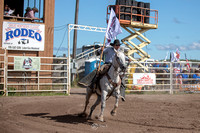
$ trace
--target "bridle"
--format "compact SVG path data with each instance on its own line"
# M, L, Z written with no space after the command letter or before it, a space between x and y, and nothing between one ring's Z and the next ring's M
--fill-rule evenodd
M121 70L122 71L126 70L126 66L121 62L119 57L118 57L116 53L115 57L116 55L116 60ZM114 66L113 67L116 69Z

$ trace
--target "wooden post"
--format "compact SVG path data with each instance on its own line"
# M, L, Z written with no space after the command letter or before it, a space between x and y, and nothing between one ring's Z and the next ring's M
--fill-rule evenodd
M106 37L105 35L104 40L103 47L101 52L99 65L97 72L99 72L101 64L101 62L102 58L105 45Z

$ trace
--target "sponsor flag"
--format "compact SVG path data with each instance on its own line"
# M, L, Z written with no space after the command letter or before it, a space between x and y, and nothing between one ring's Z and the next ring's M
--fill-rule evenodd
M106 37L107 41L106 46L108 46L110 44L111 40L115 38L118 34L122 33L121 27L118 19L116 16L116 15L113 9L111 7L111 11L109 19L107 28L106 33Z

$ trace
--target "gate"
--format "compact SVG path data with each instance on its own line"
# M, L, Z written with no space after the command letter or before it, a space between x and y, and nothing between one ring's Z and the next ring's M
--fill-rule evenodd
M1 85L3 85L3 89L0 90L4 92L7 97L9 93L14 93L19 92L23 93L34 92L64 92L68 94L69 94L69 89L70 87L68 75L70 67L68 63L68 58L66 57L42 57L20 56L6 56L6 51L5 53L0 55L4 60L1 59Z
M1 51L0 49L0 90L2 93L3 91L5 95L6 89L6 78L7 80L6 75L6 71L7 67L6 60L7 60L6 55L6 49L4 49L1 47L0 46Z

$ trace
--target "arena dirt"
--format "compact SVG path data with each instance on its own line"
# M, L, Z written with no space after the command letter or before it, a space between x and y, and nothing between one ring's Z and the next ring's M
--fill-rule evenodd
M20 97L0 97L0 132L3 133L84 133L96 132L113 133L145 133L149 132L166 133L200 133L200 94L180 94L170 95L166 94L162 95L126 95L126 102L120 101L118 111L116 116L111 116L109 112L113 109L115 99L112 97L107 101L104 118L105 118L105 122L100 122L95 119L95 115L99 115L100 107L99 105L93 114L92 120L87 120L83 117L79 117L78 114L84 109L85 93L85 88L73 88L70 96L34 96L28 97L24 96ZM95 96L93 96L89 105L91 106L95 99Z

